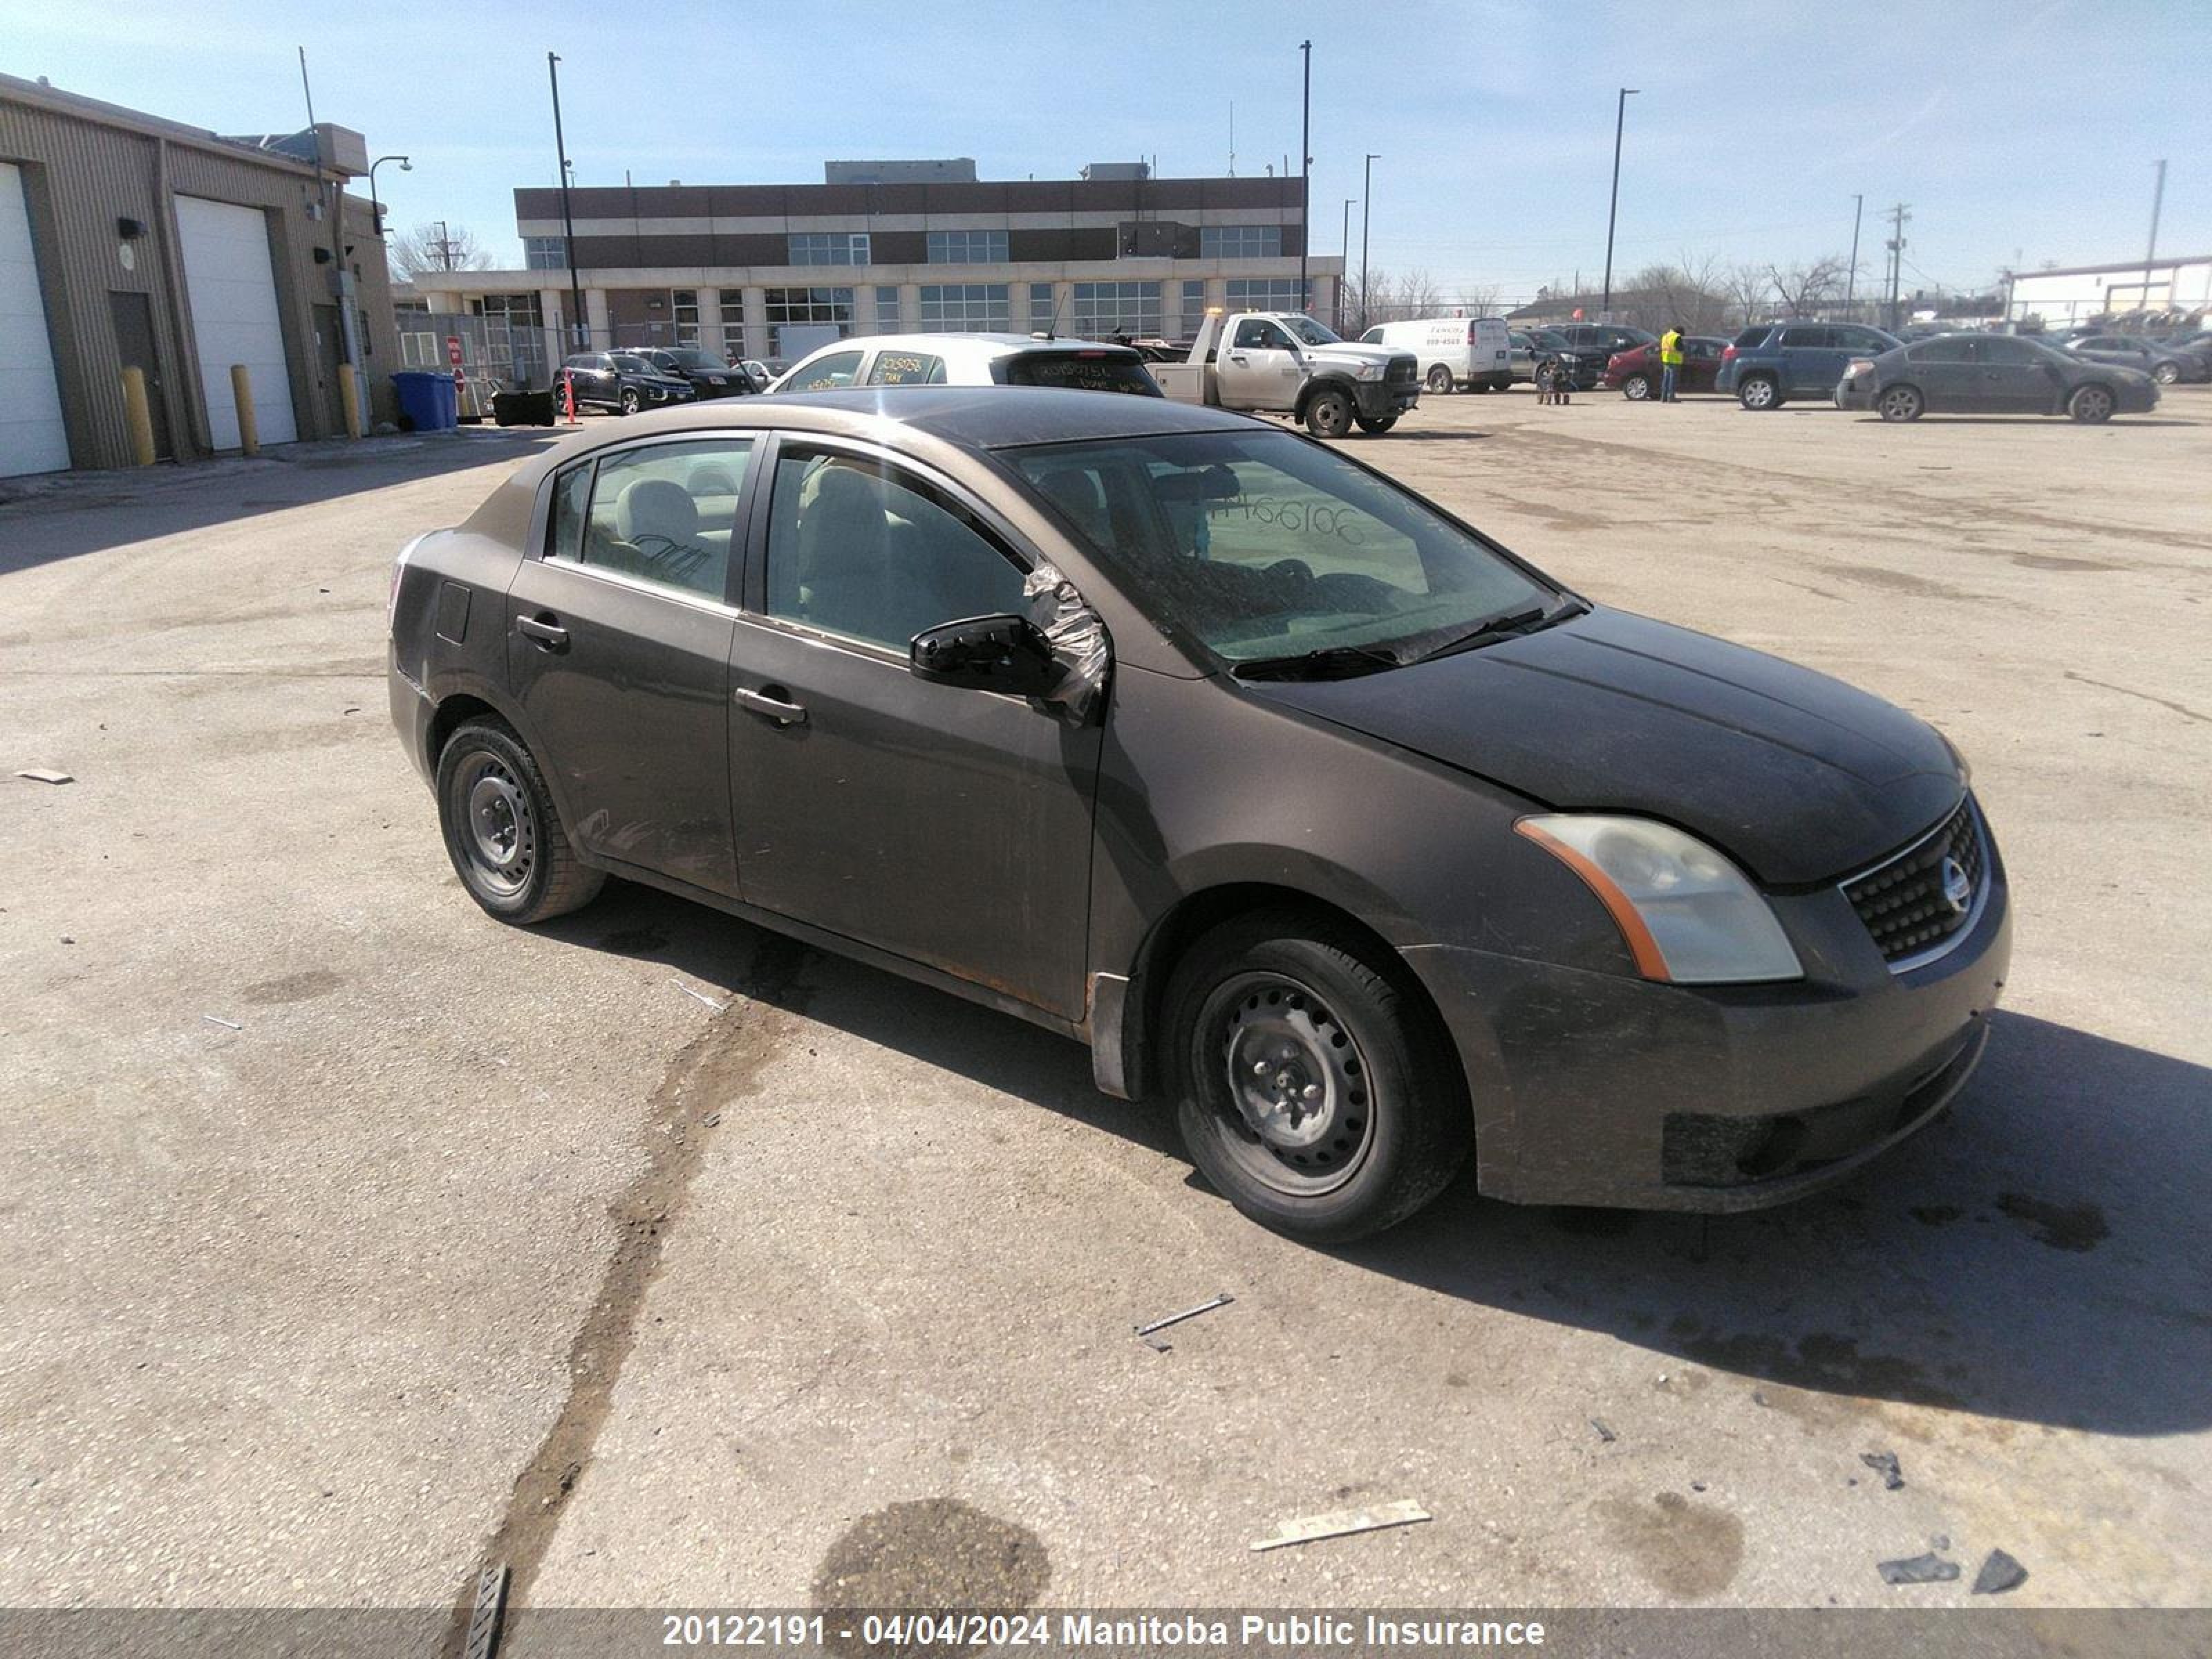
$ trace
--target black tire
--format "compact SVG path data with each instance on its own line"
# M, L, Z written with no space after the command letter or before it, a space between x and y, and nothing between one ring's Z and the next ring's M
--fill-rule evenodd
M488 913L503 921L526 927L579 908L598 896L605 874L579 861L562 828L540 769L526 744L504 722L487 718L466 720L449 738L440 754L436 790L442 832L450 860L471 897Z
M1355 405L1348 393L1333 387L1326 387L1313 395L1306 404L1302 418L1309 431L1316 437L1333 439L1343 437L1352 428L1355 416Z
M1655 394L1655 388L1650 375L1635 373L1626 377L1623 381L1620 388L1625 398L1632 401L1642 401L1653 400Z
M1370 960L1373 947L1329 919L1287 908L1255 913L1231 921L1196 941L1176 969L1167 991L1168 1040L1182 1138L1200 1173L1243 1214L1285 1236L1316 1243L1344 1242L1389 1228L1421 1208L1452 1179L1472 1144L1472 1120L1459 1063L1437 1020L1399 964ZM1240 1077L1273 1125L1266 1136L1251 1126L1234 1091ZM1245 1078L1248 1059L1261 1079Z
M1739 382L1738 395L1740 404L1747 410L1762 411L1779 407L1783 402L1778 384L1771 375L1754 374L1744 378Z
M2091 383L2078 386L2068 398L2066 410L2069 417L2078 423L2094 424L2109 421L2115 410L2118 401L2109 388L2100 384Z
M620 393L619 406L621 413L626 416L637 414L641 407L641 397L635 388L624 387Z
M1455 389L1455 380L1451 371L1448 366L1439 363L1433 366L1427 374L1425 384L1426 391L1441 395L1451 393Z
M1884 422L1900 422L1917 421L1925 411L1924 398L1918 389L1908 385L1899 384L1882 388L1875 398L1875 409Z
M1371 418L1363 416L1356 416L1357 425L1364 432L1370 435L1382 435L1391 430L1397 422L1399 416L1394 416Z

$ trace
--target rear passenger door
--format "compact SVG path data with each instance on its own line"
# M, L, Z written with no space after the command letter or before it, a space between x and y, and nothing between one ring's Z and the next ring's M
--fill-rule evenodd
M1785 391L1793 395L1831 392L1840 380L1847 355L1841 348L1837 330L1826 325L1792 325L1783 330L1781 345Z
M568 817L568 832L590 853L724 895L737 893L727 767L729 649L735 622L732 545L742 548L754 440L735 435L641 442L597 452L555 474L537 546L518 571L504 607L508 678Z

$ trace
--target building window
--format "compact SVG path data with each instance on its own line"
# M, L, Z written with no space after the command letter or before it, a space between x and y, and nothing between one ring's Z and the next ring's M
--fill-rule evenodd
M788 263L793 265L865 265L870 263L870 237L867 232L794 233L788 236Z
M675 344L696 348L700 343L700 313L697 290L672 290L671 299Z
M544 326L539 296L536 292L525 293L487 294L471 300L471 309L477 315L514 327L540 328Z
M1103 337L1116 334L1139 337L1158 337L1162 327L1162 283L1155 282L1075 283L1069 333L1088 337Z
M1203 322L1205 309L1205 283L1203 280L1187 280L1182 284L1182 313L1176 337L1185 339L1194 338Z
M525 252L525 268L532 270L564 270L566 266L564 238L558 236L529 236L523 239Z
M958 229L929 231L927 235L927 259L930 264L1002 264L1009 261L1009 236L1006 230Z
M1282 257L1283 226L1278 225L1201 226L1200 233L1200 252L1204 258L1276 258Z
M1229 311L1297 311L1303 304L1299 282L1295 278L1273 278L1269 279L1230 279L1226 283L1226 302Z
M837 338L848 337L852 331L855 289L848 288L774 288L765 290L766 318L770 331L769 355L778 356L803 355L803 350L787 352L783 343L786 328L835 326ZM809 342L803 349L811 349L816 342Z
M1030 329L1031 332L1040 333L1052 331L1055 312L1054 286L1048 283L1032 283L1030 291Z
M920 320L923 329L949 331L1007 331L1011 327L1009 288L1007 284L970 283L922 286L920 290Z
M875 289L875 301L877 325L879 331L896 331L900 326L899 289L896 286L884 285Z
M725 321L721 325L721 345L726 360L733 362L743 358L747 354L744 324L740 321Z

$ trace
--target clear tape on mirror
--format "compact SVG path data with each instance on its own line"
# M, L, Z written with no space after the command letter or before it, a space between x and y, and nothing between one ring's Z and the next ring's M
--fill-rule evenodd
M1072 583L1048 563L1041 563L1028 574L1024 584L1030 621L1044 634L1062 671L1061 680L1046 699L1063 707L1078 720L1089 719L1103 695L1109 659L1106 633L1098 614L1085 604Z

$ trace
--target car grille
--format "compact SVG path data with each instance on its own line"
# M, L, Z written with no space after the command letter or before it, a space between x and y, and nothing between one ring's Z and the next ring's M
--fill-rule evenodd
M1418 380L1418 360L1411 356L1393 356L1389 362L1386 372L1386 385L1412 385Z
M1948 949L1947 942L1963 931L1978 910L1990 878L1984 842L1971 794L1944 823L1896 857L1842 884L1842 890L1894 972ZM1954 861L1964 872L1968 891L1962 908L1954 904L1945 892L1945 868Z

